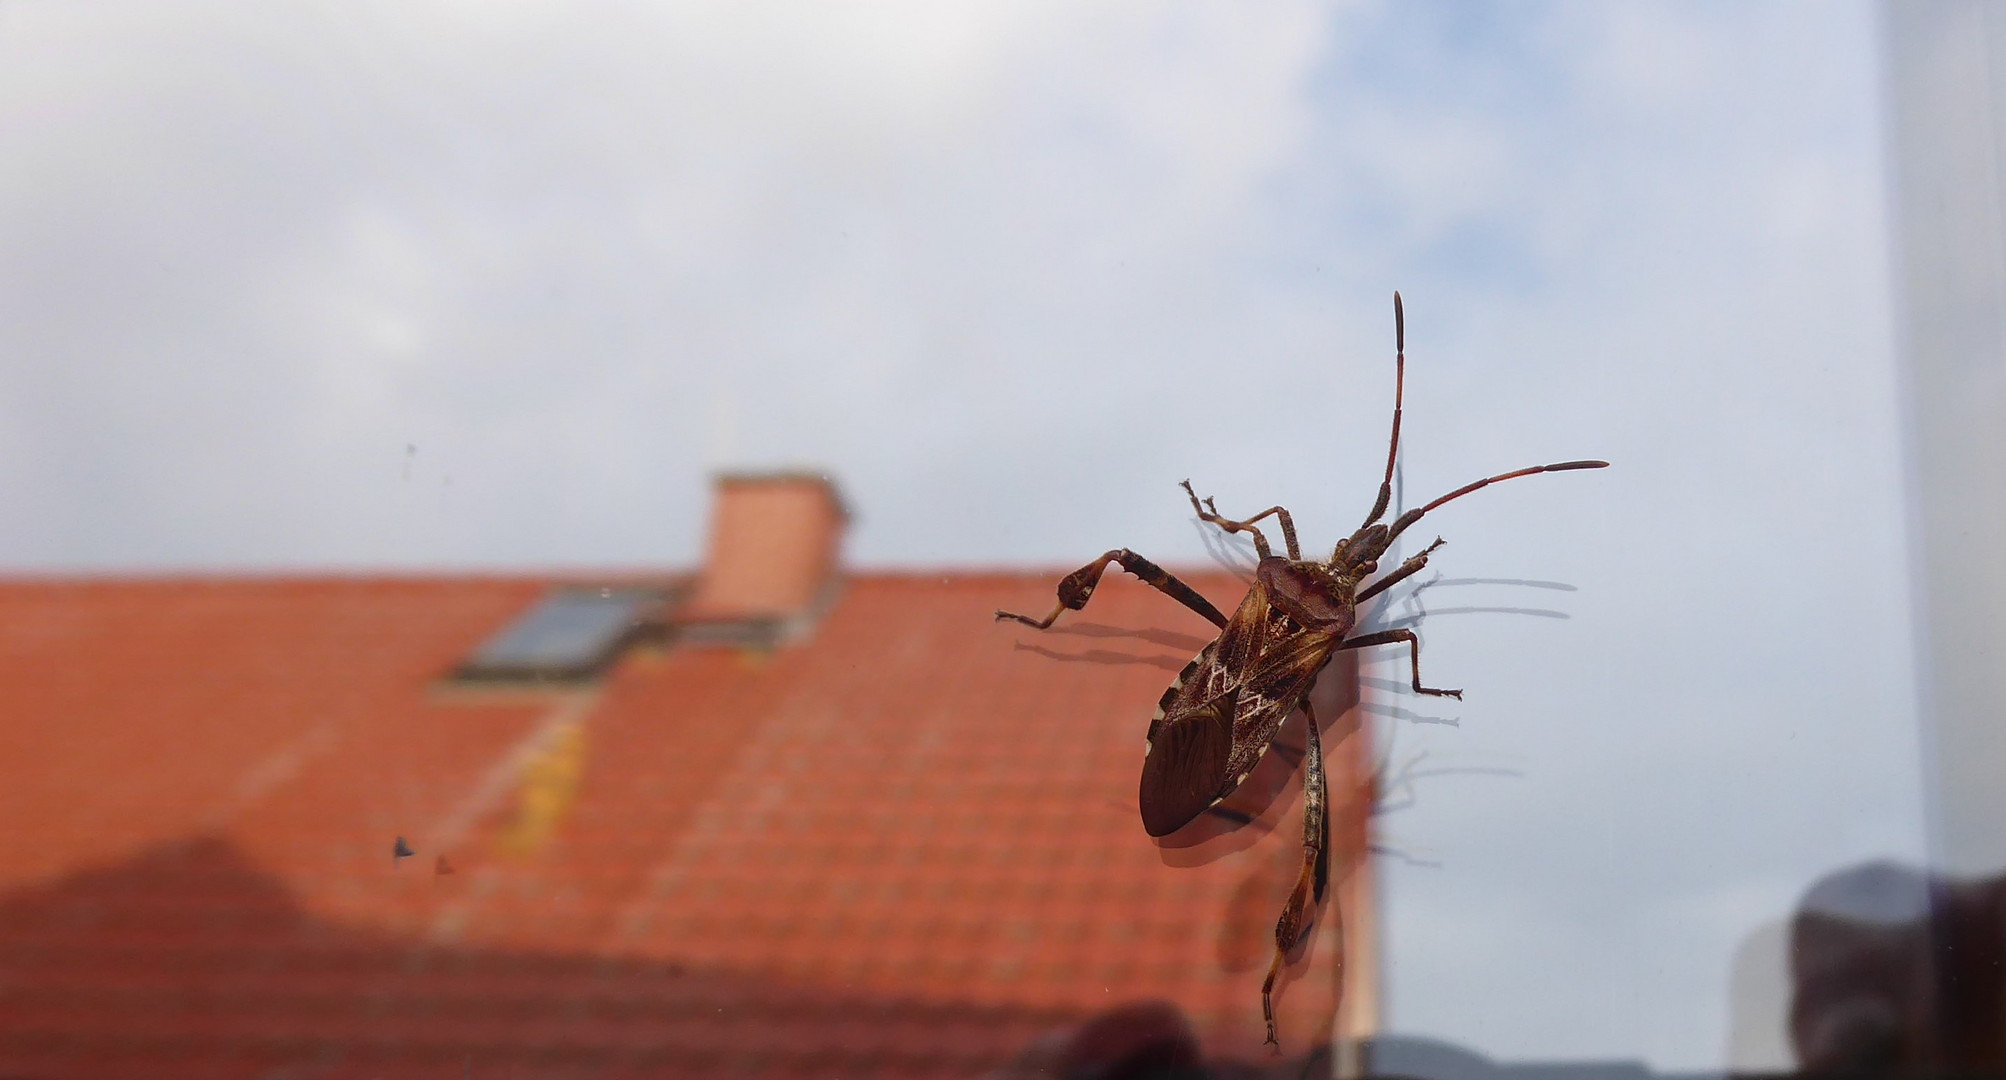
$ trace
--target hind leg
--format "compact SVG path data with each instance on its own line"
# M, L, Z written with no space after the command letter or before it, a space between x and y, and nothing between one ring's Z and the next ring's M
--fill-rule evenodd
M1303 816L1302 863L1298 878L1285 904L1275 930L1276 951L1262 987L1262 1003L1268 1043L1279 1046L1272 1000L1274 986L1286 962L1286 954L1302 940L1327 891L1329 878L1328 819L1326 800L1326 779L1318 725L1312 706L1306 700L1303 706L1307 720L1307 743L1303 789ZM1337 947L1342 948L1341 935Z
M1049 628L1063 611L1084 609L1109 563L1119 563L1125 570L1223 629L1228 619L1207 600L1184 583L1152 562L1124 548L1111 551L1062 579L1057 586L1058 604L1043 620L998 609L994 614L998 620L1014 620L1041 630Z

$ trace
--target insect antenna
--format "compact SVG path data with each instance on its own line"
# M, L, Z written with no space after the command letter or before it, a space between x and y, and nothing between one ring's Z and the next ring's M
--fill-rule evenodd
M1428 512L1448 502L1474 492L1493 483L1541 473L1604 468L1608 467L1609 462L1596 460L1566 462L1523 468L1473 482L1436 499L1419 508L1408 511L1395 520L1386 537L1387 544Z
M1394 295L1394 307L1396 322L1396 395L1385 475L1372 511L1361 526L1361 530L1370 526L1384 515L1390 502L1400 433L1404 392L1404 310L1400 294L1396 291Z

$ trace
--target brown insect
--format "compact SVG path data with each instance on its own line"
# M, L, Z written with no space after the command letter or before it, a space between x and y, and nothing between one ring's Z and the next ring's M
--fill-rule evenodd
M1328 887L1326 784L1317 722L1307 698L1320 672L1336 651L1405 643L1409 649L1413 692L1461 699L1461 691L1426 687L1419 673L1417 635L1405 628L1351 635L1359 605L1421 570L1443 541L1439 538L1377 581L1364 585L1393 541L1428 512L1490 484L1535 473L1604 468L1607 461L1575 461L1518 469L1469 484L1382 524L1390 502L1404 397L1404 310L1396 291L1396 396L1385 476L1367 521L1324 560L1303 559L1289 511L1277 505L1239 522L1219 515L1211 498L1198 499L1188 480L1182 483L1198 516L1230 533L1250 532L1259 556L1254 582L1230 619L1194 590L1148 560L1126 549L1112 550L1058 582L1058 605L1042 620L999 610L995 616L1046 630L1064 610L1082 610L1111 562L1221 627L1220 636L1201 650L1163 694L1150 724L1140 786L1140 810L1145 829L1152 837L1168 836L1232 793L1266 753L1286 716L1301 707L1308 718L1301 872L1275 927L1276 949L1262 991L1268 1043L1277 1043L1271 992L1288 953L1301 941ZM1288 557L1275 556L1257 522L1276 517Z

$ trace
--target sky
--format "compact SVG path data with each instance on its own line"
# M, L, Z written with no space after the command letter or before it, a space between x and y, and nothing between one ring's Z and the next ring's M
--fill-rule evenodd
M693 564L703 536L707 478L718 469L807 467L829 471L857 512L848 554L858 567L1072 567L1116 545L1177 566L1246 558L1208 546L1176 484L1187 477L1231 514L1287 504L1312 549L1354 528L1377 486L1392 392L1392 290L1406 296L1409 366L1402 482L1407 505L1513 466L1596 456L1613 468L1517 481L1431 515L1438 581L1397 595L1381 620L1423 609L1430 681L1469 689L1464 704L1407 698L1382 668L1379 735L1395 763L1421 759L1406 806L1385 813L1389 1024L1511 1059L1639 1058L1663 1069L1722 1065L1734 954L1826 871L1922 851L1876 22L1865 3L647 4L348 3L4 4L0 19L0 573L631 567Z

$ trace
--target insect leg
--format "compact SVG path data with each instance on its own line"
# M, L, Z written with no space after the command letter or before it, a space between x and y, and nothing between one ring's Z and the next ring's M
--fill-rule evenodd
M1013 620L1042 630L1048 628L1064 610L1081 610L1092 595L1109 563L1119 562L1123 569L1222 628L1226 626L1228 619L1200 594L1152 562L1126 549L1115 549L1062 579L1057 586L1058 604L1042 621L998 609L995 614L998 620Z
M1407 559L1393 572L1359 592L1356 596L1356 602L1361 603L1381 593L1425 567L1429 555L1445 543L1439 536L1431 545L1418 554Z
M1461 699L1463 691L1438 689L1422 686L1418 664L1418 637L1409 629L1393 629L1363 634L1340 642L1337 649L1358 649L1404 641L1409 644L1412 669L1412 688L1415 693Z
M1257 551L1262 558L1270 557L1271 550L1264 534L1256 527L1256 523L1270 515L1278 518L1290 558L1300 560L1301 554L1291 516L1282 506L1275 506L1243 521L1229 520L1218 514L1211 498L1205 499L1202 506L1189 481L1185 479L1182 483L1198 516L1230 533L1245 531L1253 533Z
M1276 951L1263 985L1262 996L1268 1043L1278 1045L1272 999L1273 986L1286 962L1286 954L1299 943L1308 929L1312 912L1322 904L1329 882L1327 787L1318 723L1312 708L1306 701L1307 741L1305 776L1303 788L1303 847L1301 872L1277 922L1275 933ZM1340 934L1337 948L1343 948Z

